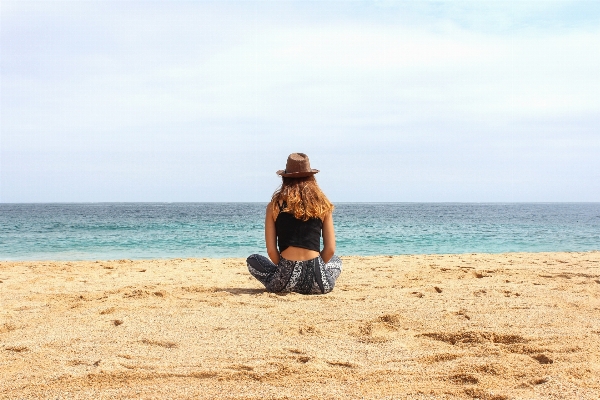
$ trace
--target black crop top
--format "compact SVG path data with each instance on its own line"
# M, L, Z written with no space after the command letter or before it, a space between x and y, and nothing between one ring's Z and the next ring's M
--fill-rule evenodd
M318 218L311 218L307 221L303 221L295 218L293 214L281 211L285 208L285 204L279 205L280 211L275 222L278 245L280 254L290 246L304 248L320 252L320 241L322 226L322 221Z

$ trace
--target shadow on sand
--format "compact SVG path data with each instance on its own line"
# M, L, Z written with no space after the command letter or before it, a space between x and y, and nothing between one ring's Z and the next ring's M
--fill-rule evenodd
M230 293L234 295L244 295L242 294L254 295L264 293L270 293L264 288L258 288L260 289L252 288L218 288L217 291L222 291ZM289 292L280 292L278 293L272 293L279 296L285 296L289 294Z

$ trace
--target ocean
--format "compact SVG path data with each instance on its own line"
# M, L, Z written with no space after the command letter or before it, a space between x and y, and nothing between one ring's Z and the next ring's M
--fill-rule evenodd
M8 204L0 204L0 260L66 260L243 257L253 253L265 254L263 231L265 203L88 203ZM600 203L337 203L334 215L338 255L375 255L524 252L600 250Z

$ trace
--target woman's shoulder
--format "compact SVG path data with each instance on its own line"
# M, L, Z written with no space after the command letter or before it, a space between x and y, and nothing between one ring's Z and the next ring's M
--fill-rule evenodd
M267 204L266 209L266 214L269 218L269 215L274 221L278 216L282 208L281 205L277 206L277 203L272 200Z

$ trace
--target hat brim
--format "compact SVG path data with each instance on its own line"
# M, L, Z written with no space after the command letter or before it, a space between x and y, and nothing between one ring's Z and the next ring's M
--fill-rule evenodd
M298 178L310 176L315 174L319 172L319 170L315 169L311 169L311 171L306 171L290 173L286 173L285 170L279 170L275 173L278 175L284 177L294 178Z

